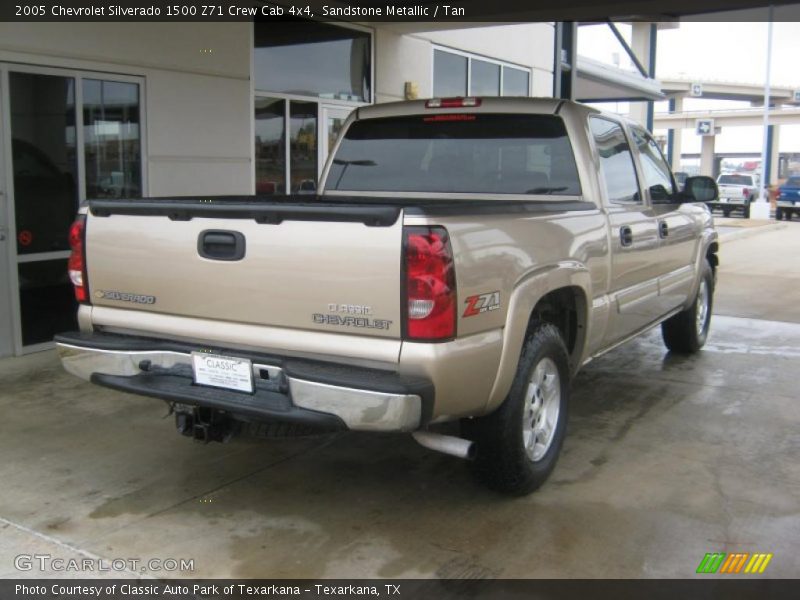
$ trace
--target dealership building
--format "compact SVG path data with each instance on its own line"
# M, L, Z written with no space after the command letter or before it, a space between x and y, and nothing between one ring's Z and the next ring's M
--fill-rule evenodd
M54 333L74 328L75 305L65 269L69 251L68 230L80 201L91 198L312 193L326 157L349 112L362 105L435 96L551 96L598 100L616 98L655 100L661 97L658 84L645 75L620 70L575 54L576 26L562 23L461 24L457 30L437 23L345 23L297 22L140 22L0 23L0 357L48 348ZM631 47L653 74L655 25L635 23ZM647 103L642 102L640 118L647 120Z

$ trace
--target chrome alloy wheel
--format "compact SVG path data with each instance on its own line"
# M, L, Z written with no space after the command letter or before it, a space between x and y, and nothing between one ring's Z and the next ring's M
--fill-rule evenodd
M543 357L532 371L525 394L522 417L523 421L522 426L523 443L528 458L534 462L541 460L550 447L555 436L555 429L558 422L561 400L561 390L558 369L554 361L547 357Z
M708 286L704 277L700 283L696 303L696 329L698 336L702 336L705 328L709 310L709 299Z

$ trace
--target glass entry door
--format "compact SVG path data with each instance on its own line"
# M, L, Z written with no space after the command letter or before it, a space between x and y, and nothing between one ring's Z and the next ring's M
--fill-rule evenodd
M67 272L67 261L69 254L68 232L79 206L76 125L76 82L74 78L54 75L16 72L8 73L8 105L11 143L11 169L13 188L13 209L15 228L16 262L20 332L22 346L33 346L51 341L56 333L76 328L76 305Z
M8 356L13 353L14 346L13 341L12 292L10 283L10 232L8 198L5 154L2 133L6 126L3 99L5 82L0 76L0 357Z
M67 263L70 252L68 234L81 200L88 198L139 198L143 192L142 133L140 107L141 78L110 76L44 67L24 67L0 64L0 224L0 267L0 356L49 348L55 334L77 328L76 316L77 306L67 272Z

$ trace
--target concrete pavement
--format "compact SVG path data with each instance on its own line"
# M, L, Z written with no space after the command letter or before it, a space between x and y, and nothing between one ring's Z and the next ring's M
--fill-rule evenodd
M721 263L715 300L714 314L800 323L800 221L782 222L783 227L760 232L756 235L730 238L727 234L722 235L719 255Z
M722 245L717 304L719 314L763 317L714 316L709 344L696 358L669 356L657 330L590 363L575 381L567 441L552 479L535 495L517 499L503 498L474 484L460 460L426 451L404 435L341 435L270 441L239 439L230 444L198 445L176 434L162 402L99 389L64 373L51 352L0 361L0 577L81 575L47 570L17 571L14 556L44 552L69 559L192 559L194 570L143 572L138 566L120 575L220 577L691 577L706 552L773 552L765 577L796 577L800 569L800 463L800 419L795 372L800 356L799 263L792 258L800 232L791 223L788 228Z

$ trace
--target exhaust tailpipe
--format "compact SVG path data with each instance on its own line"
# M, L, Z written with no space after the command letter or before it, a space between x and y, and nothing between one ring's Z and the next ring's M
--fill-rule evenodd
M427 448L459 458L470 460L475 459L476 450L474 442L463 438L436 433L428 431L415 431L411 434L419 444Z

